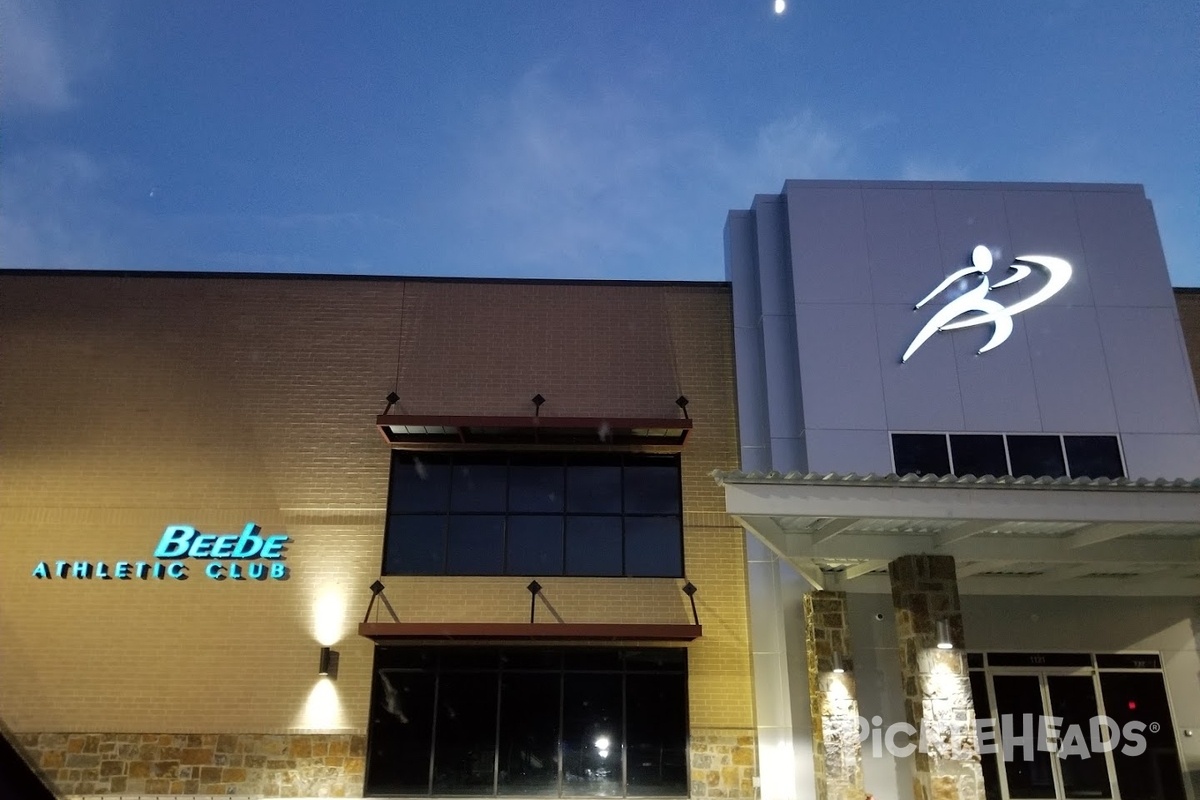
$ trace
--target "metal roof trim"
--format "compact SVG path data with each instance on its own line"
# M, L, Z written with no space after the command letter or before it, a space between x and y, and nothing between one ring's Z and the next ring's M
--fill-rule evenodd
M1129 479L1051 477L972 475L955 476L919 475L912 473L901 475L893 473L882 475L875 473L860 475L856 473L841 474L837 473L758 471L751 472L714 470L711 474L719 485L732 484L821 485L893 487L908 486L931 488L1020 488L1062 490L1150 491L1185 491L1200 492L1200 478L1192 479L1145 478Z

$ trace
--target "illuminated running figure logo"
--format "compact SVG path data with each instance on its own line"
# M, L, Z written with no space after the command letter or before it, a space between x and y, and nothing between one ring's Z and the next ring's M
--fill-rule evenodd
M991 338L978 352L982 354L1002 344L1014 330L1013 316L1042 303L1060 291L1070 279L1072 272L1070 263L1060 258L1040 255L1021 256L1009 267L1015 273L992 286L987 275L993 265L991 250L980 244L971 253L972 266L959 270L948 277L914 307L919 309L958 280L975 273L981 274L982 279L979 285L953 299L935 314L916 336L901 358L903 364L935 333L991 323L994 327ZM1031 264L1039 267L1047 273L1047 282L1041 289L1026 298L1007 306L989 298L988 292L1019 282L1033 273Z

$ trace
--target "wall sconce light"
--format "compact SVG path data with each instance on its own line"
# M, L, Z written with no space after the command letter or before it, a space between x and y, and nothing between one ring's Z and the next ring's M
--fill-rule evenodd
M835 674L842 674L846 671L843 658L841 653L835 650L832 654L832 672Z
M538 392L531 400L535 407L535 417L540 416L540 408L547 400Z
M322 646L320 649L318 676L336 678L337 669L338 653L334 651L328 646Z
M685 395L680 395L675 402L676 404L682 411L685 419L690 419L687 409L689 402Z
M531 594L530 619L530 624L535 623L536 599L537 597L543 587L535 580L532 580L526 588Z
M950 626L948 621L943 619L936 622L937 649L948 650L953 649L953 644L951 640Z
M687 596L689 598L694 624L699 626L698 616L694 596L698 589L688 580L682 588L682 590Z

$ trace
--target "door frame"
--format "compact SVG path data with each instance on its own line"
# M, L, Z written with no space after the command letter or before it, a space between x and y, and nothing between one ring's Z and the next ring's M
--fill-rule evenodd
M1047 676L1056 675L1092 676L1098 714L1107 716L1100 679L1101 673L1120 672L1154 673L1160 676L1166 699L1175 744L1176 756L1185 791L1191 792L1184 760L1184 752L1176 719L1175 709L1161 653L1156 651L1120 651L1092 652L1039 650L1035 651L1004 650L1000 651L972 651L968 653L968 673L978 672L983 675L989 705L993 718L998 716L992 675L1031 675L1039 677L1039 687L1044 717L1052 717ZM988 654L1012 656L1028 656L1032 660L1039 656L1072 655L1087 656L1089 665L1062 666L1039 664L991 666ZM1145 656L1157 660L1157 666L1135 667L1099 667L1097 655ZM1012 800L1008 787L1005 764L1001 750L989 756L981 754L981 758L996 758L1002 800ZM1112 749L1104 753L1112 796L1110 800L1121 800ZM1051 753L1056 795L1067 800L1076 800L1064 794L1060 761L1055 753ZM999 731L996 731L996 746L1000 748Z

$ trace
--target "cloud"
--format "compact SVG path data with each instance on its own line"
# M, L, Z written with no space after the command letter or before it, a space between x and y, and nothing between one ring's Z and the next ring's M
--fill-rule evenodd
M527 72L502 102L487 110L475 136L467 142L461 185L453 200L467 232L456 245L464 262L503 264L507 274L585 277L646 277L646 264L653 264L655 276L717 278L723 274L721 232L725 214L732 207L747 207L755 193L780 191L785 178L846 176L854 159L846 139L808 109L760 125L744 140L725 139L712 125L680 115L671 99L657 96L653 87L600 85L571 88L547 65Z
M66 54L68 50L47 5L29 0L0 0L0 30L3 34L3 45L0 49L0 99L6 110L59 111L72 105L70 64Z
M109 172L99 161L82 151L70 148L44 147L34 151L7 155L0 163L0 267L49 267L80 268L118 266L112 262L118 249L112 206L104 201Z
M909 158L903 162L900 175L903 180L922 181L962 181L970 179L970 174L968 169L960 164L928 158Z
M177 269L294 272L377 272L374 250L362 253L361 242L394 241L401 224L390 216L358 211L270 213L201 213L159 209L158 199L143 187L152 185L144 168L114 155L96 156L75 148L45 145L7 154L0 161L0 267L50 269Z

